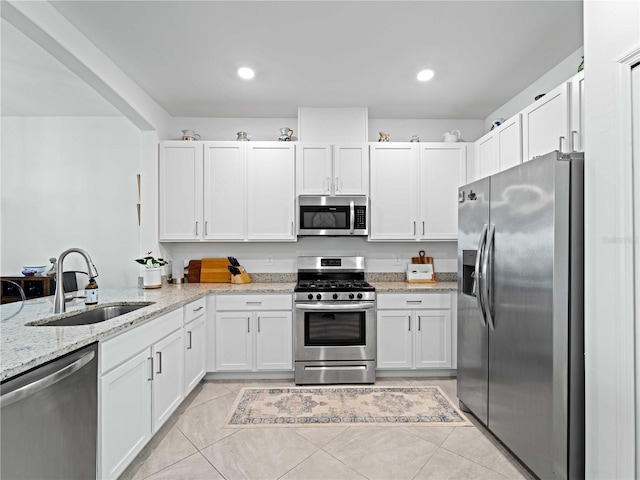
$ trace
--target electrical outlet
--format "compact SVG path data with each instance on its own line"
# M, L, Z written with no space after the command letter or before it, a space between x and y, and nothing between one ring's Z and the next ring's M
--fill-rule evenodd
M266 264L269 266L273 265L273 255L268 255L267 257Z
M401 257L398 255L393 255L394 260L394 264L397 266L401 265Z

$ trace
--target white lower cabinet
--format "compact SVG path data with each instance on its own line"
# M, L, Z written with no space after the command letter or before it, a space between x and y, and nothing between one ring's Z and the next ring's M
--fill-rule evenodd
M109 479L118 477L179 405L183 398L183 318L182 309L178 309L153 319L133 329L100 343L100 370L99 387L100 391L99 462L98 478Z
M292 300L291 295L221 295L216 298L217 311L215 317L215 365L217 371L289 370L293 369L292 353L293 349L293 331Z
M406 294L380 293L377 297L377 369L386 369L452 368L452 318L450 294Z
M207 321L207 298L203 298L184 306L184 396L186 397L200 381L204 376L206 372L206 350L207 334L206 329Z

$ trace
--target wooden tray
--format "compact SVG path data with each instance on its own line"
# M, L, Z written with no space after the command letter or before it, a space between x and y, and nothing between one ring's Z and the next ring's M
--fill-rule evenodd
M227 258L203 258L201 266L200 279L200 283L231 283L231 274L227 268L230 264Z
M190 260L188 266L188 271L187 275L188 283L199 283L200 281L201 264L201 260Z

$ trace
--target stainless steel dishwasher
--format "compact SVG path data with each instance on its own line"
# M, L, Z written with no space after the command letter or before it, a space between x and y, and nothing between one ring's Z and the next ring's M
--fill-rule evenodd
M97 415L97 342L5 381L0 386L1 443L0 448L0 477L13 480L96 479Z

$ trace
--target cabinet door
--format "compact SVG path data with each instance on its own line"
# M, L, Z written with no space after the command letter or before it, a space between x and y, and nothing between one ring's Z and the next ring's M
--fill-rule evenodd
M523 140L523 161L528 161L534 157L546 154L556 150L566 151L568 147L569 121L568 98L568 84L564 83L551 91L521 112L522 116Z
M201 142L165 142L160 145L159 172L159 241L186 241L199 240L203 234L202 215L203 189L202 180L202 169L203 147Z
M454 143L420 143L420 215L419 234L422 239L445 240L456 240L458 236L458 187L466 183L466 145Z
M335 195L368 195L369 191L369 155L367 144L359 143L352 144L336 144L334 147L334 178L333 182Z
M296 182L297 194L302 195L330 195L332 192L332 150L331 145L319 143L298 143L295 148L296 158Z
M247 239L252 240L267 240L276 241L287 240L296 241L296 236L294 231L295 213L295 164L294 145L290 142L250 142L248 149L248 180L247 185L248 191L247 220L248 232Z
M204 376L206 372L205 370L206 352L205 348L206 342L206 315L202 315L185 326L184 347L185 374L184 377L184 396L188 395Z
M152 431L151 418L151 378L150 349L146 349L110 372L100 378L100 411L100 478L117 478L136 456L150 439Z
M412 347L413 330L411 310L398 310L380 311L377 312L377 369L405 369L413 367L412 356L413 354Z
M573 151L584 151L584 71L577 73L570 81L571 95L571 132L570 147L572 143Z
M386 143L383 145L379 144L371 145L370 157L371 195L370 240L413 240L417 238L418 182L418 148L416 144L402 143Z
M237 142L206 142L204 148L204 239L209 240L221 240L232 241L245 239L246 209L246 196L245 191L246 179L245 144Z
M216 370L221 371L250 371L252 368L251 312L216 312L215 329L215 344Z
M451 310L419 310L414 313L416 322L415 341L415 364L416 368L447 368L451 367L451 347L452 343L451 334Z
M183 374L184 370L183 363L183 330L180 329L152 346L154 375L152 386L153 400L153 433L157 431L179 405L183 398Z
M292 315L292 311L284 312L275 312L259 311L254 314L256 319L256 369L261 370L292 370L293 366L292 359L293 344L292 335L293 330Z
M496 134L498 146L498 161L500 171L502 171L522 163L522 138L521 115L517 114L506 121L497 129Z
M494 132L491 133L484 136L476 142L477 174L478 172L477 178L483 178L494 174L499 171L498 154L498 143Z

